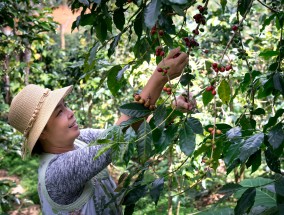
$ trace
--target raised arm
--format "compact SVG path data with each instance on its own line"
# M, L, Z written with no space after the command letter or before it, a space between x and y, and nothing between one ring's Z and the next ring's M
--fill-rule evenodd
M180 54L180 49L179 47L172 50L171 50L167 57L162 60L158 65L154 72L143 89L140 95L145 101L150 95L150 105L154 105L159 97L164 86L167 82L169 78L165 75L164 77L158 70L160 68L164 68L168 67L167 71L168 77L169 75L170 80L180 76L183 70L187 64L188 62L188 56L186 53L182 52ZM118 125L127 120L131 117L123 114L122 115L115 124ZM134 128L134 129L138 127L140 125L136 124Z

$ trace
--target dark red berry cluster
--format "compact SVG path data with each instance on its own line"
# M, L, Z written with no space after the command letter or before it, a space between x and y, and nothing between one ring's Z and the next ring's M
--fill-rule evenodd
M189 48L199 46L199 44L194 38L184 37L183 39L185 42L187 47Z
M155 35L157 33L160 35L158 36L163 36L164 35L164 31L162 29L158 30L156 26L156 24L151 30L151 35Z
M163 76L167 74L169 67L165 67L163 68L159 67L158 69L157 67L157 71L161 73L162 73Z
M199 23L205 25L206 23L205 17L200 13L193 16L193 17L196 23L199 24Z
M231 64L225 65L227 66L219 65L219 64L215 62L215 63L212 64L212 67L213 69L216 73L221 72L230 71L232 69L232 65Z
M211 91L212 95L216 95L216 91L214 86L212 85L207 87L206 86L206 91Z
M197 8L201 14L202 13L205 12L206 9L201 5L198 5Z
M156 56L164 56L165 54L165 52L164 52L162 47L161 46L157 46L159 47L156 47L156 53L155 51Z
M163 89L163 91L167 93L169 95L173 94L172 93L172 90L170 86L166 85Z

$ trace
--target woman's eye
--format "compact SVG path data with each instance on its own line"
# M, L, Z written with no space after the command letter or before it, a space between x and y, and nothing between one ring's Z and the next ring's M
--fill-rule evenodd
M59 110L59 113L58 111L57 116L59 116L62 111L63 110Z

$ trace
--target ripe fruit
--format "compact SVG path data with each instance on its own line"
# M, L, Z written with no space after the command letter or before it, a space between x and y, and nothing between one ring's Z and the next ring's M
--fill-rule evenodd
M227 70L225 71L228 71L232 69L232 65L226 65L225 69Z
M174 55L173 58L177 58L181 53L178 53Z
M238 27L239 26L236 25L232 26L232 30L235 31L239 30L238 29Z
M222 72L226 71L225 70L225 67L222 66L219 71Z
M159 35L162 36L164 35L164 31L163 30L159 30Z
M211 132L215 129L213 127L209 127L208 130L210 132Z
M211 93L213 94L211 95L216 95L216 90L214 88Z
M194 29L196 30L193 30L193 34L198 35L199 35L199 33L198 29Z
M163 72L163 69L162 68L158 68L157 71L159 72Z
M214 88L214 86L208 86L206 89L206 91L212 91Z
M160 56L164 56L165 54L164 50L163 52L162 50L160 53Z
M213 63L212 66L213 68L217 68L218 67L218 63Z
M151 35L154 35L156 32L156 26L154 26L151 30Z
M221 133L222 135L222 131L218 129L216 130L216 134L220 135Z

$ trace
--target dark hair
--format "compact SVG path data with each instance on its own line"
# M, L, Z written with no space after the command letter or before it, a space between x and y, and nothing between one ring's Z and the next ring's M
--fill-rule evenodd
M38 140L35 145L31 153L32 156L36 155L40 155L43 151L42 145L41 144L39 140Z

